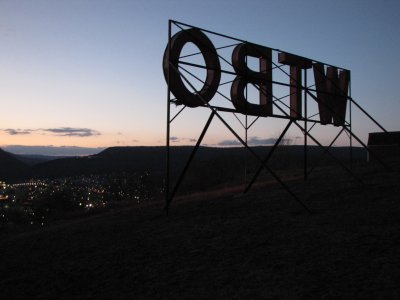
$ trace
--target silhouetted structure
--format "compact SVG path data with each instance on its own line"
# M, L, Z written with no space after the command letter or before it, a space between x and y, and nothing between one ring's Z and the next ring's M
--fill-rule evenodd
M167 153L166 208L167 210L212 122L216 117L232 133L240 144L258 161L260 166L253 177L248 183L244 193L249 190L263 169L267 170L293 198L308 210L299 198L269 165L269 161L279 143L283 140L290 127L297 127L304 135L304 180L315 167L309 165L307 152L308 140L316 144L357 181L362 182L352 171L352 150L349 151L350 167L333 155L330 149L342 134L348 135L350 150L354 139L368 150L367 145L352 131L352 108L356 107L384 132L387 131L351 97L350 71L342 68L272 48L260 45L179 22L169 20L168 43L164 53L163 64L164 75L168 85L167 98ZM205 108L210 114L191 154L174 187L170 189L170 156L169 152L171 133L171 123L187 108ZM267 155L263 158L248 145L248 131L258 121L267 117L279 118L287 121L286 126ZM328 146L324 146L310 133L316 125L333 125L340 130ZM239 134L225 115L232 114L244 130L244 136ZM190 44L198 48L186 54L184 48ZM207 71L205 80L200 78L199 71ZM377 155L369 153L384 165ZM171 106L177 108L176 112L172 112Z
M395 132L377 132L369 134L368 143L368 148L374 153L383 159L391 159L400 158L400 130ZM373 161L374 157L368 154L368 161Z

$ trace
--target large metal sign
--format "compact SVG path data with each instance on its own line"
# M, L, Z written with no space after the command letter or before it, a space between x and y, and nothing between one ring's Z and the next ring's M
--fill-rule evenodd
M247 115L260 116L273 116L273 103L276 98L273 91L273 83L289 87L290 104L288 118L294 118L299 119L303 118L302 111L302 95L304 90L302 76L303 71L313 68L315 89L308 88L308 92L316 92L317 96L311 95L318 102L320 121L323 125L333 123L337 126L345 125L346 108L350 75L348 70L328 65L278 50L277 61L273 60L273 49L248 42L241 42L233 47L230 63L234 72L221 69L220 60L217 50L207 35L197 28L178 31L170 40L164 54L163 64L164 74L171 91L176 98L178 103L191 107L203 106L210 102L217 92L221 82L221 73L224 72L235 76L232 82L230 92L230 99L236 111ZM206 68L207 74L201 90L190 91L186 86L179 70L181 65L186 63L180 60L182 49L187 43L192 43L198 47L199 51L198 55L202 55L206 66L196 65L200 68ZM245 95L245 90L248 84L254 85L259 91L259 104L254 104L249 102ZM273 74L274 68L280 68L281 72L285 72L280 65L286 65L290 67L290 71L287 75L289 82L282 82L274 81ZM259 70L255 71L249 68L247 62L248 57L256 58L259 63Z
M168 85L167 136L167 176L166 199L168 208L190 163L202 141L213 118L217 117L248 151L260 161L260 167L248 185L245 191L249 189L262 169L268 170L281 185L302 205L307 209L300 200L268 165L268 161L276 147L291 126L297 126L304 135L304 177L307 178L307 138L322 147L325 152L330 155L347 171L358 180L348 166L338 160L329 152L329 148L343 132L347 132L351 149L353 138L366 148L364 143L351 130L351 108L352 103L384 131L386 131L350 97L350 71L346 69L269 47L231 37L175 21L169 21L168 43L163 56L163 70L165 79ZM210 116L175 187L170 192L169 169L170 124L186 108L199 108L197 107L209 108ZM241 137L221 114L225 112L255 117L254 121L249 125L244 126L247 131L259 118L268 117L287 119L287 124L266 158L259 157L248 145L247 140ZM340 131L329 146L325 147L310 133L315 124L336 126ZM183 106L176 115L171 116L170 105ZM190 48L189 52L184 50Z

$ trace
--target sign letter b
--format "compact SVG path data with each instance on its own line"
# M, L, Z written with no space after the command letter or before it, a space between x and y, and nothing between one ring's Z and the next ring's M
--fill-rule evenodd
M248 43L244 43L235 47L232 54L232 63L237 75L232 84L231 89L231 99L237 111L246 114L258 116L267 116L272 114L272 51L270 48ZM255 104L249 103L244 93L246 86L249 83L254 84L259 91L259 104ZM260 68L259 72L253 71L247 66L246 59L247 56L258 58Z

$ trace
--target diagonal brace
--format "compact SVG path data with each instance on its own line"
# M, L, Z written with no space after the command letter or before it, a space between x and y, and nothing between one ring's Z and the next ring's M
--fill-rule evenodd
M306 133L308 137L309 137L319 146L331 157L340 165L341 165L343 169L347 171L350 175L356 179L359 183L364 184L363 181L356 176L353 171L352 171L347 167L337 158L328 150L316 139L299 124L295 121L294 122L299 128L301 130L305 133ZM344 128L346 128L345 125Z
M252 179L247 186L243 193L247 193L250 189L262 170L267 163L284 136L289 128L293 122L293 120L290 120L289 122L282 133L281 134L268 154L265 158L260 166L254 175Z
M198 140L197 141L195 146L191 153L189 158L186 164L179 177L177 182L174 187L170 195L168 195L165 208L166 209L168 215L168 210L169 206L179 187L191 163L203 139L208 129L211 122L215 115L215 113L213 110L202 131Z
M344 126L332 141L329 145L328 147L327 145L327 149L330 149L339 137L343 132L345 127ZM308 173L308 177L312 172L312 171L316 168L319 163L323 158L323 155L327 153L323 153L318 157L317 161Z
M208 107L229 130L254 157L262 163L264 162L259 155L252 149L248 145L233 129L217 111L217 110L208 104L205 100L201 98L203 100L205 107ZM307 212L311 213L310 209L298 198L280 178L272 169L265 164L262 164L280 184ZM175 71L182 76L182 77L195 92L196 90L192 83L188 80L184 74L183 74L171 64L171 65ZM169 199L168 203L172 201Z

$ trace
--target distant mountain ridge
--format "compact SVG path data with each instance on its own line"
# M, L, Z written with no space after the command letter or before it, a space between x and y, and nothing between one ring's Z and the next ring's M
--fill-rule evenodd
M164 177L166 168L166 146L140 147L134 147L110 147L94 155L79 157L68 157L53 159L46 157L36 157L36 161L32 164L32 157L30 163L25 158L11 154L0 149L0 180L22 180L29 177L42 178L51 178L71 176L86 174L100 174L116 172L151 172L154 176ZM190 169L193 176L199 181L214 177L218 174L226 176L245 166L249 168L256 168L259 164L246 149L241 147L223 148L199 147ZM276 168L301 167L303 163L304 146L279 146L271 159L270 165ZM193 148L192 146L177 146L170 148L170 164L172 172L179 172L184 166ZM315 161L322 157L323 151L319 147L309 146L308 150L309 162ZM346 159L349 155L349 147L336 147L330 149L337 158ZM353 148L353 160L366 160L366 151L362 148ZM261 157L265 157L271 147L261 146L252 148ZM39 164L37 160L43 159Z

